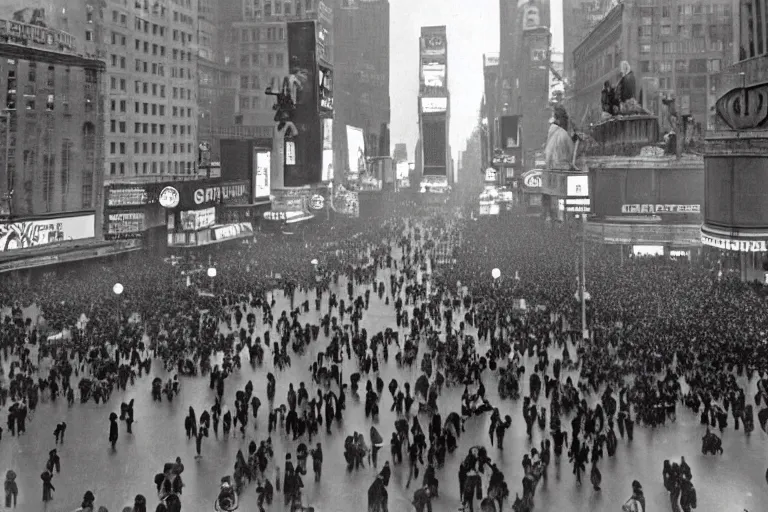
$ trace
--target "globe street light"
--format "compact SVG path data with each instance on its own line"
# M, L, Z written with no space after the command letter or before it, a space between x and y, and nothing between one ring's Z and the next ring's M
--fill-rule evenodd
M210 283L211 291L212 293L214 290L214 279L217 275L217 269L214 267L209 267L207 270L207 275L210 279Z
M117 298L117 316L118 326L121 322L122 317L121 312L121 306L120 297L124 290L124 286L120 283L115 283L112 289Z
M314 266L317 266L319 262L318 261L317 259L312 259L310 263Z
M498 279L501 275L501 271L497 268L493 268L491 274L494 280Z
M123 293L124 289L123 285L120 283L116 283L113 287L113 291L115 295L119 296Z

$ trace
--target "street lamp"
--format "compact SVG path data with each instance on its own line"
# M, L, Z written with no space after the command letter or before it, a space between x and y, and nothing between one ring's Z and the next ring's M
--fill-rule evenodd
M209 267L207 270L207 275L210 279L211 290L213 293L214 289L214 279L217 275L217 269L214 267Z
M318 264L319 263L317 259L315 258L316 259L312 259L310 263L314 266L316 267Z
M119 283L115 283L112 289L113 293L117 296L117 311L118 329L121 322L121 306L120 297L124 290L123 284Z
M493 270L492 268L491 274L494 280L496 280L501 277L501 273L500 269L496 268L494 268Z

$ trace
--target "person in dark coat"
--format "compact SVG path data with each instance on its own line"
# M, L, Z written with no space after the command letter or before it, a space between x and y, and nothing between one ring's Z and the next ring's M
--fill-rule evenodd
M413 504L416 508L416 512L432 512L431 499L431 493L429 488L425 487L415 491L413 499Z
M368 512L388 512L388 494L384 480L383 475L378 475L368 490Z
M42 500L45 502L51 501L53 499L52 492L56 490L51 481L53 476L48 471L44 471L41 475L41 479L43 482L42 496Z
M117 420L118 416L113 412L110 416L109 421L110 419L109 441L113 450L115 450L119 432Z

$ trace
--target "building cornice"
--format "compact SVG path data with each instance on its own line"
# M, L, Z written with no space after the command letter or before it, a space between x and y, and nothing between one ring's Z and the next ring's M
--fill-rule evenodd
M583 157L582 162L592 170L597 170L607 172L614 170L625 170L629 168L641 170L646 169L650 170L659 168L682 169L704 169L704 160L702 156L698 155L685 155L678 160L675 156L649 157L595 156Z
M574 66L578 67L583 60L588 57L592 49L599 47L603 40L611 34L617 24L620 28L623 24L623 16L624 4L621 3L614 7L581 43L573 50Z
M0 53L3 57L24 60L69 66L80 67L88 69L94 69L102 71L106 71L106 63L101 60L93 59L73 54L42 50L37 48L5 43L0 43Z

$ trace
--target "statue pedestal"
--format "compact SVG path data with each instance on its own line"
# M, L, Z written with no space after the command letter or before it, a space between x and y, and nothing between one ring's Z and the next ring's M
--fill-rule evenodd
M604 155L613 155L632 156L639 153L641 147L657 144L659 140L659 125L657 116L647 115L633 115L629 116L616 116L597 123L591 127L591 136L597 143L598 148L593 148L592 153L598 152Z

